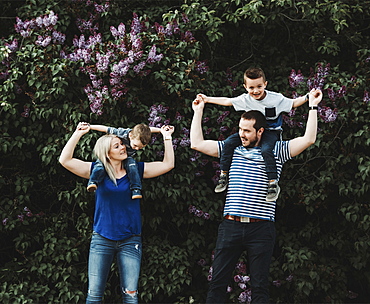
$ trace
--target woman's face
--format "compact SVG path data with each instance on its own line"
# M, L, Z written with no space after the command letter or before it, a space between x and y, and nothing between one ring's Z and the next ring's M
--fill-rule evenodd
M126 147L118 137L112 138L110 150L108 154L109 158L112 160L119 160L121 161L127 158L127 156Z

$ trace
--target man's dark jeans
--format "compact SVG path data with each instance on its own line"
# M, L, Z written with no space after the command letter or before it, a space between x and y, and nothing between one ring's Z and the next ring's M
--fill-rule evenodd
M219 228L214 261L212 266L213 268L212 278L208 292L206 303L225 303L227 286L231 283L232 273L243 251L247 251L248 256L249 274L251 279L252 299L252 303L269 303L269 284L268 279L269 275L269 271L276 235L275 227L273 222L264 221L249 223L243 223L224 219Z

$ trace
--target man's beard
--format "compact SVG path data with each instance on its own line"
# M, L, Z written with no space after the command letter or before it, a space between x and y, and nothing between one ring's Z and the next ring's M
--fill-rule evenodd
M248 140L248 145L243 145L243 147L247 148L251 148L256 147L257 142L258 140L256 139L252 141Z

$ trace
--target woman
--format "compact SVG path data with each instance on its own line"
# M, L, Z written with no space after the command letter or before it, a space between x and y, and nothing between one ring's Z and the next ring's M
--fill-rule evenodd
M114 257L116 254L124 303L138 303L137 290L141 258L141 224L140 199L132 200L128 177L121 162L127 158L126 147L116 135L105 135L98 139L93 151L105 166L107 174L102 184L96 191L93 231L90 247L88 267L89 285L86 303L101 303L108 275ZM59 159L60 163L67 169L78 176L89 179L94 163L80 160L73 157L74 150L81 137L91 129L88 123L79 123L75 131L63 149ZM172 144L171 135L174 131L174 126L162 126L161 131L164 138L164 156L161 162L138 163L141 178L152 178L170 171L174 166L174 152Z

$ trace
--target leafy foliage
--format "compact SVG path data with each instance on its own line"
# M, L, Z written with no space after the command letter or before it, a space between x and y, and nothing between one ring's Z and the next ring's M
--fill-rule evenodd
M282 189L277 210L277 240L271 271L271 298L275 303L366 302L369 297L369 186L370 177L369 82L369 1L244 1L240 0L192 1L64 1L28 0L24 1L4 1L1 17L13 17L14 30L1 26L3 38L0 42L0 149L1 153L0 198L1 237L0 300L4 303L78 303L84 300L87 287L87 259L92 220L94 198L85 190L86 182L69 173L58 164L58 155L78 121L127 127L143 122L153 126L169 123L175 125L174 141L177 167L166 175L144 181L144 198L142 204L144 246L140 288L141 301L149 303L200 303L204 301L218 224L221 219L224 196L212 193L219 171L218 160L190 150L189 131L192 115L191 102L199 91L211 96L236 96L243 93L242 78L244 69L252 65L262 66L269 80L268 89L280 92L289 97L304 95L311 87L321 87L325 95L319 111L320 119L318 138L315 145L285 165L281 182ZM223 139L236 131L238 112L207 104L203 125L206 139ZM230 285L230 302L249 302L247 257L243 255ZM285 116L284 138L289 139L303 134L307 109L303 106ZM138 154L137 160L148 161L160 159L164 142L154 135L152 143ZM90 160L93 145L100 134L92 133L82 138L75 156ZM105 302L120 302L116 269L113 265L105 296ZM17 19L12 15L16 8Z

